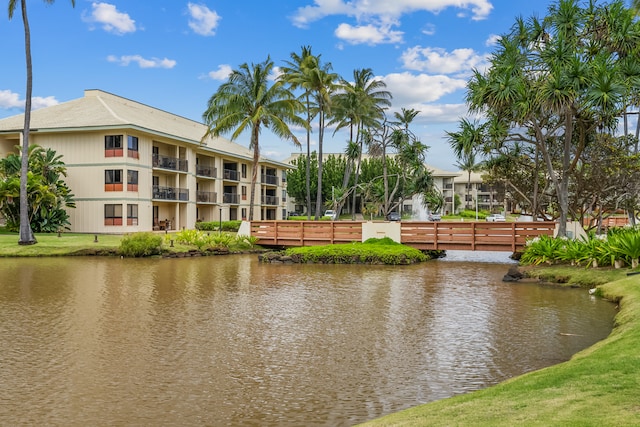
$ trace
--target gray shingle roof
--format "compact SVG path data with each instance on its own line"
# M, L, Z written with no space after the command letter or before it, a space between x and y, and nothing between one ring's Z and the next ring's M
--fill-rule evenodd
M65 102L52 106L32 111L31 116L31 129L36 129L42 132L97 129L115 127L128 127L153 134L161 135L189 143L199 144L207 129L204 124L134 101L100 90L85 90L84 97ZM214 151L227 153L251 159L253 152L246 147L223 138L208 138L205 145ZM0 133L21 130L24 124L24 113L0 120ZM282 164L269 159L262 158L266 162Z

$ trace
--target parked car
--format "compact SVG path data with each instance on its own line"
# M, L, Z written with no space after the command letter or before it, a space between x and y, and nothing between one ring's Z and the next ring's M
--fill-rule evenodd
M333 221L337 220L337 212L333 210L327 210L324 212L324 216L327 217L331 217L329 218Z
M390 212L387 216L387 220L390 221L401 221L401 215L397 212Z
M303 215L299 212L295 211L290 211L292 212L288 212L288 217L291 217L299 216Z
M506 219L503 215L499 214L491 214L486 216L486 221L489 222L504 222L507 220Z
M441 219L441 215L436 213L432 213L428 214L428 220L431 221L440 221Z

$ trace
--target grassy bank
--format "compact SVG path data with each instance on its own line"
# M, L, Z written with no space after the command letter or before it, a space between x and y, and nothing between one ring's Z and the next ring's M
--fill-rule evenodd
M601 271L596 275L593 270L577 269L569 267L554 267L553 270L541 268L533 270L533 274L545 275L546 279L559 276L562 282L583 284L576 276L581 275L588 280L587 286L598 285L612 273L614 280L598 287L598 294L619 304L620 309L613 332L608 338L577 354L567 362L523 375L486 389L419 406L363 424L367 426L512 426L516 425L541 426L640 426L640 313L640 275L626 276L626 271Z
M117 255L123 235L104 235L69 233L62 233L59 238L56 233L37 233L36 238L38 243L33 245L18 245L18 234L2 232L0 236L0 257L27 257L50 256L112 255ZM176 253L193 251L197 249L195 245L182 244L178 243L176 237L177 233L170 233L166 234L160 234L163 238L163 251ZM236 250L233 246L229 250ZM233 237L237 233L231 233ZM173 246L170 245L173 238Z

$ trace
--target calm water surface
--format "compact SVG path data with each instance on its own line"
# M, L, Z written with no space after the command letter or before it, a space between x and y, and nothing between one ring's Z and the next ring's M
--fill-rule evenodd
M482 388L528 371L557 363L610 334L615 313L614 305L590 296L585 290L564 290L528 284L510 284L500 281L508 268L506 257L453 252L445 259L407 267L303 265L260 265L255 255L172 260L138 260L99 258L0 259L0 425L164 425L347 426L426 402Z

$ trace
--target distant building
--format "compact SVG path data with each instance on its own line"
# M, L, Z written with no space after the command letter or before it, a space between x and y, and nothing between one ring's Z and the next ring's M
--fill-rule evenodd
M472 172L470 176L470 183L468 172L459 172L459 174L454 180L455 193L459 196L461 202L459 207L460 211L466 208L473 210L478 209L479 211L500 212L507 210L505 206L506 202L504 192L499 186L492 185L484 183L482 179L482 172Z
M30 143L55 150L66 164L68 174L66 181L74 194L77 208L69 210L71 231L94 233L122 233L139 231L193 229L197 221L235 220L248 218L253 151L223 138L210 138L200 141L207 129L205 125L101 90L85 90L84 97L32 112L31 121ZM261 157L254 206L254 219L286 219L286 173L290 165ZM21 144L24 114L0 120L0 156L5 157Z

